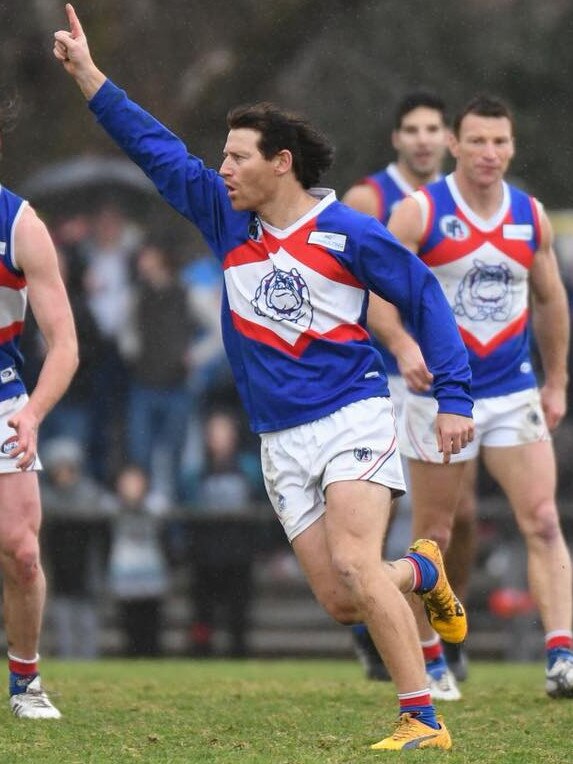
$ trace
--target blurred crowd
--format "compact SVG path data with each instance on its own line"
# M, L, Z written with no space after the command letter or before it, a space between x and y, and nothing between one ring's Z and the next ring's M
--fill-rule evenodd
M261 514L269 522L274 515L266 510L257 439L248 432L223 351L219 325L222 272L214 258L187 252L169 229L148 230L111 199L88 214L78 214L49 221L76 320L81 356L79 370L66 396L43 423L40 434L41 476L44 511L44 555L52 586L54 637L59 656L92 658L100 654L101 595L114 600L125 655L160 655L163 603L176 575L187 577L190 602L189 652L203 657L212 653L217 623L229 631L229 655L246 656L254 554L262 547L257 531ZM44 352L43 340L30 315L22 343L26 383L33 389Z

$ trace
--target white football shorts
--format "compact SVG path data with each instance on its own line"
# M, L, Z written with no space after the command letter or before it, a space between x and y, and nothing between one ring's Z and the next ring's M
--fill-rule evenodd
M400 456L397 444L396 429L393 406L389 398L375 397L352 403L323 418L291 428L261 435L261 456L263 473L268 496L290 542L325 513L325 488L334 481L365 480L388 486L395 496L401 495L405 488Z
M474 440L461 450L460 454L452 454L451 462L469 461L477 457L481 447L511 447L540 441L551 440L541 405L539 391L536 387L503 396L479 399L474 402L473 416L475 425ZM442 454L438 453L435 427L438 405L435 399L407 393L403 411L399 423L399 437L402 453L409 458L430 462L442 462Z
M17 459L12 456L12 452L16 446L17 440L16 432L13 428L8 426L8 421L14 413L22 409L28 400L27 394L0 401L0 474L5 473L18 473L22 471L16 466ZM35 461L26 471L38 471L42 469L42 465L37 455Z

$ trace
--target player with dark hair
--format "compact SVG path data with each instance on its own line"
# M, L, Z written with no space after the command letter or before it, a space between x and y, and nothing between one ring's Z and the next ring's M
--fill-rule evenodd
M45 579L40 560L39 537L41 509L37 472L42 467L36 453L38 426L68 388L78 363L77 342L72 314L59 270L56 251L46 227L26 201L5 187L0 185L0 413L0 569L2 573L4 618L8 649L10 707L16 717L28 719L57 719L61 714L49 700L40 680L38 651L45 597ZM46 355L36 387L28 397L21 375L23 361L19 348L28 300L47 347ZM16 118L17 101L11 98L0 103L0 137Z
M527 547L529 584L545 631L547 693L553 697L573 697L572 577L570 556L562 533L556 501L556 466L550 431L556 428L566 413L567 355L569 340L569 310L552 245L552 228L540 202L503 180L515 152L512 114L505 102L483 94L471 100L455 119L450 148L456 162L453 174L420 190L397 206L389 222L389 229L434 271L452 308L470 358L477 438L465 451L452 457L453 464L445 470L428 436L437 412L429 397L407 393L401 425L401 447L409 459L413 508L413 534L428 535L447 549L457 500L468 466L481 455L487 469L506 494ZM538 390L529 351L529 308L543 368L543 384ZM419 625L424 642L438 641L419 616ZM393 332L404 332L397 321Z
M253 430L260 434L263 470L268 494L316 597L330 615L341 623L366 622L397 686L400 708L399 724L393 734L374 745L374 749L451 748L450 736L431 703L413 616L404 594L413 590L423 598L435 628L459 642L467 631L465 615L448 583L436 543L417 540L406 557L389 564L381 562L380 550L393 496L405 489L384 369L365 328L369 289L394 302L410 317L422 347L436 367L434 390L439 402L437 436L445 463L473 437L467 358L452 315L435 277L376 221L337 202L333 190L304 187L317 180L328 165L331 146L301 119L269 105L256 105L240 112L242 118L263 121L236 123L233 113L219 172L205 167L174 134L128 98L93 64L84 32L71 4L66 6L70 29L56 32L54 54L75 80L100 123L121 148L147 173L168 203L197 225L215 255L223 262L225 281L222 316L224 342L239 392ZM260 147L270 144L267 157Z

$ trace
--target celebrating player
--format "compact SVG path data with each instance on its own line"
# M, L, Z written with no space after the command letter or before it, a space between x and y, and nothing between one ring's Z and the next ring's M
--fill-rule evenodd
M332 148L307 121L265 103L236 109L227 116L229 130L219 172L205 167L174 134L128 98L93 64L84 32L71 4L66 6L70 29L56 32L54 54L76 81L100 123L123 150L148 174L166 201L198 227L225 269L222 318L225 346L251 426L261 437L263 471L269 496L317 599L334 618L343 623L366 622L398 689L401 717L394 733L373 746L378 749L451 748L451 739L443 722L437 719L426 684L425 671L412 614L403 593L413 590L421 594L437 629L461 642L466 632L465 615L447 582L437 544L426 540L416 541L407 557L392 563L381 563L380 550L392 499L404 486L385 374L365 327L368 289L397 304L410 318L422 347L436 370L434 388L439 404L437 435L444 462L464 447L473 436L468 360L450 309L435 277L376 221L337 202L333 191L313 188L331 162Z

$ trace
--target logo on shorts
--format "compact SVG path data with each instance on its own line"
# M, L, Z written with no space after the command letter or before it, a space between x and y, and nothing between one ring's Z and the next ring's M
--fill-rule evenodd
M527 414L527 418L530 423L535 426L540 426L542 423L542 419L540 415L536 410L532 409Z
M9 438L5 441L4 441L0 447L0 452L6 456L10 456L16 450L18 446L18 437L15 435Z
M277 499L277 501L278 511L283 513L286 508L286 498L283 494L278 494Z
M372 449L369 447L360 447L354 449L354 456L358 462L368 462L372 460Z

